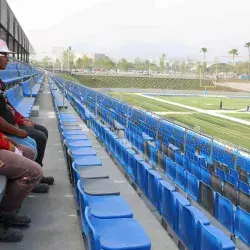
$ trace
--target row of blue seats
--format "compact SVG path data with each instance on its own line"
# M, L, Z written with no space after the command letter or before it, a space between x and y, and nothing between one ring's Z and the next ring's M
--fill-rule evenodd
M61 133L63 142L67 147L66 153L70 150L74 168L73 183L75 188L77 204L78 204L80 211L82 223L82 229L88 240L89 249L95 250L108 249L151 249L151 244L149 239L141 227L135 219L133 219L133 214L128 204L119 194L119 193L107 195L92 195L88 193L85 187L87 181L92 181L86 178L81 178L80 173L81 170L88 169L90 165L92 170L101 171L103 167L99 158L85 135L77 124L74 114L60 112L54 99L54 101L58 116L59 129ZM92 180L97 186L100 181L107 180L108 176L105 178L97 178Z
M30 79L23 82L22 83L23 96L28 97L36 97L38 94L41 87L41 84L32 84L32 83L31 79Z
M11 62L13 63L8 63L6 70L2 71L0 71L0 78L3 82L5 85L18 81L20 81L31 76L32 75L36 75L41 73L42 72L35 68L34 68L29 65L24 64L20 62Z
M64 107L65 108L67 108L67 105L66 100L65 98L65 103L63 103L63 96L60 91L55 84L50 84L50 90L53 97L55 101L57 107L60 109Z
M219 183L218 182L213 185L213 179L207 165L201 165L202 162L197 162L190 160L184 155L180 154L179 150L176 150L173 156L174 161L168 157L159 157L159 155L155 148L149 144L149 153L148 158L151 164L164 170L166 175L180 188L188 194L193 199L197 202L201 202L205 199L209 200L210 205L205 208L214 216L234 235L234 231L235 225L240 223L244 225L244 220L250 223L250 206L249 185L239 180L235 181L238 176L238 172L232 169L226 168L229 172L226 174L223 170L218 167L213 170L218 175ZM202 198L200 193L202 189L199 188L200 182L201 181L209 186L207 187L211 189L207 192L206 197ZM227 185L224 185L225 193L224 195L230 199L227 199L219 194L223 194L223 183L225 180L235 185L235 190L229 189L229 194L227 190ZM247 231L247 228L243 226L244 230L237 230L240 237L246 244L250 245L250 238L245 235L241 232ZM233 204L239 204L242 208L238 206L239 214L244 214L244 216L238 216L236 221L235 217ZM129 135L130 142L133 141L138 141L138 137L135 137L131 140L132 133L126 131ZM140 152L142 152L140 145L142 144L133 143ZM224 210L224 217L217 211ZM238 198L236 192L238 187L240 192ZM216 200L223 201L223 205L217 203ZM211 186L216 189L219 193L214 192ZM163 158L165 160L161 162ZM221 197L219 199L215 197ZM216 175L213 176L215 179Z
M106 127L105 127L98 121L96 117L92 114L90 117L90 125L100 139L110 151L119 161L126 171L134 179L136 183L156 207L159 209L160 199L164 200L166 197L164 196L160 197L158 191L154 192L153 190L157 187L159 187L159 183L157 183L156 179L162 181L165 185L169 185L165 182L160 179L162 179L157 172L153 170L147 163L143 162L143 159L139 156L125 144L124 145L123 140L119 140L115 134ZM208 235L202 234L201 239L204 235L204 241L208 236L207 240L209 241L210 246L207 248L200 242L201 245L198 246L195 242L197 238L196 235L197 231L196 229L196 225L185 231L184 232L182 226L179 227L180 231L178 234L184 242L190 249L194 249L194 245L198 249L224 249L219 247L222 241L226 246L230 245L231 248L227 249L235 249L234 244L218 229L212 226L208 223L204 229L204 231L208 230ZM213 242L213 230L219 233L219 239L221 236L221 242ZM190 219L192 221L191 217L197 215L203 217L199 211L195 208L190 206L191 210L195 210L195 215L191 215ZM187 228L190 226L190 221L183 221ZM171 216L172 221L173 219L179 220L181 218L177 216ZM145 167L144 170L139 167L135 170L135 165ZM187 232L191 232L192 237L186 236L185 233L189 233ZM157 177L153 181L150 177L151 175ZM169 200L167 200L165 206L169 207ZM133 164L134 161L138 161L137 164ZM186 198L179 196L182 200ZM189 206L191 204L186 200ZM178 205L172 205L175 207ZM211 238L211 242L210 242L209 238ZM182 217L182 219L186 217ZM202 229L202 223L201 226Z
M223 150L223 146L215 144L214 142L213 147L213 155L214 159L220 159L231 168L234 167L236 156L235 158L236 152L236 151L229 152L224 148ZM194 141L195 145L196 146L193 145L193 149L201 147L202 152L202 148L206 148L203 153L204 153L206 157L210 157L211 152L211 141L206 138L202 138L198 136L192 132L192 136L191 134L187 137L188 139L188 143L192 144L191 141ZM95 92L84 87L82 87L82 96L86 96L86 100L95 100ZM246 164L246 158L243 159L242 155L238 155L237 160L237 164L248 171L250 171L248 167L250 164ZM135 114L139 117L145 121L145 116L142 111L135 110L137 111L133 113ZM118 101L116 99L116 103L113 102L113 106L112 109L116 109L117 113L119 110L119 105L123 105ZM109 98L111 97L108 97L98 93L98 97L101 95L103 100L104 99L108 99L108 100L109 101L105 100L110 106ZM162 125L163 129L164 127L169 122L161 120L159 125ZM146 117L148 123L150 121L148 114ZM101 105L105 105L104 101L102 100L102 101ZM169 126L173 126L173 124L169 123ZM72 83L70 87L71 88L75 88L73 87L72 87L73 83ZM138 112L140 112L143 114L139 115L138 114ZM156 119L155 117L151 117L151 119ZM89 94L93 96L89 98ZM207 145L210 149L208 151L207 147ZM204 143L198 142L199 141L203 141ZM204 146L197 145L197 143L202 145ZM174 132L170 134L174 135ZM141 122L142 124L142 120L140 120ZM248 157L248 161L249 163L249 159ZM179 145L175 145L178 146L179 148ZM165 129L168 130L170 129Z

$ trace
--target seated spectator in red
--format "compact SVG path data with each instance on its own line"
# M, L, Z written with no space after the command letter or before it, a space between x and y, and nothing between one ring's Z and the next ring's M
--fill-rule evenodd
M41 179L43 175L42 170L39 164L34 161L35 153L33 149L25 146L18 145L13 141L9 139L4 135L0 132L0 175L7 177L7 185L3 199L0 205L0 242L16 242L21 240L23 237L21 230L13 229L13 227L28 227L31 221L29 217L25 216L18 215L17 212L18 209L21 205L24 200Z

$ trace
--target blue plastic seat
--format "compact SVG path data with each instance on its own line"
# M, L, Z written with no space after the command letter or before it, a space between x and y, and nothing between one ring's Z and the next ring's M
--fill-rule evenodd
M122 218L104 219L100 219L95 217L91 215L91 210L87 207L85 210L85 216L88 232L87 238L88 240L88 244L91 250L101 250L99 249L108 250L151 250L151 244L150 240L138 222L132 218Z
M182 226L183 214L183 207L185 206L189 206L191 205L189 201L183 196L180 193L174 192L173 191L174 203L175 208L174 213L174 229L178 236L179 235L180 237L180 231L182 230Z
M200 180L206 184L210 186L211 186L211 175L208 170L208 169L201 167L200 170L201 177Z
M218 193L216 193L215 198L215 209L214 207L215 214L215 218L221 222L230 232L234 233L234 212L233 205L230 200L227 199Z
M238 206L236 210L235 219L235 235L237 236L244 242L249 246L250 246L250 213L247 212L240 207Z
M128 172L134 181L137 183L137 166L139 162L143 162L144 161L142 157L139 155L133 155L133 157L129 158L129 170Z
M238 182L235 178L235 177L229 174L227 174L226 179L227 181L235 186L236 190L238 189Z
M199 179L198 181L197 178L193 175L187 171L186 174L186 189L185 189L187 194L193 199L197 202L198 202L199 183Z
M186 171L185 173L184 168L177 164L175 164L176 171L176 175L175 182L181 189L185 190L185 189L186 183L185 185L186 177Z
M199 210L195 207L191 206L183 206L183 211L182 216L179 217L179 225L177 225L180 237L189 250L194 250L196 249L197 239L197 225L198 221L204 225L209 225L210 223L206 216Z
M200 167L197 162L191 160L190 163L190 170L193 175L197 177L198 180L200 180L201 173L199 172L201 172Z
M98 156L94 156L90 155L91 156L86 156L78 155L80 156L76 156L74 157L74 161L77 167L78 166L83 166L81 167L88 166L101 166L102 164L101 160Z
M80 208L82 223L82 228L84 233L87 233L86 227L86 223L84 220L84 212L87 206L90 207L92 215L97 218L107 219L114 218L131 218L133 217L133 213L129 205L121 196L117 195L111 195L93 196L89 195L84 192L82 188L81 181L79 180L77 184L77 186L79 194Z
M231 241L229 237L224 234L220 229L210 224L210 225L205 224L198 222L197 229L197 233L196 237L197 239L196 250L235 250L235 244Z
M175 188L167 182L163 180L160 180L159 185L159 210L164 219L165 219L172 228L173 230L174 228L174 223L175 215L174 217L175 209L175 202L174 193L178 194L175 192Z
M248 194L250 194L249 187L247 184L239 180L238 183L238 189L243 191Z
M72 155L73 159L75 159L75 157L80 156L96 156L97 154L95 150L91 147L75 147L70 150Z
M143 193L146 193L147 189L148 171L152 169L152 167L144 161L142 161L137 163L137 180L136 178L137 183L136 183L140 189L141 189Z
M190 172L190 167L189 160L187 156L183 155L183 168L188 171Z
M176 171L175 164L172 159L168 158L170 157L165 156L164 163L165 161L165 173L170 179L174 181L176 176Z
M151 202L155 207L158 211L159 209L159 183L162 178L160 174L154 170L149 170L148 173L147 190L146 195Z
M218 168L216 170L216 174L219 176L221 181L224 182L226 178L226 174L222 169Z
M93 144L89 141L87 140L67 140L66 143L69 148L82 147L91 147L92 145Z

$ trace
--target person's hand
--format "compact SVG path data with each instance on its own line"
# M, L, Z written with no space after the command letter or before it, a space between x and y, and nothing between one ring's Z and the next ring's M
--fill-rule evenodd
M9 149L8 150L12 152L15 152L15 145L10 142L9 143Z
M23 149L21 145L18 144L13 140L9 138L6 139L8 140L10 144L12 144L22 153L23 153Z
M34 127L34 123L32 121L28 120L24 120L23 125L26 126L30 127Z
M16 135L17 137L22 138L27 138L28 134L25 130L21 129L19 129Z

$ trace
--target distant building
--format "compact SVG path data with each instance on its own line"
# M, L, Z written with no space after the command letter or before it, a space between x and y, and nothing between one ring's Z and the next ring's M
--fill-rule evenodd
M104 59L106 56L105 54L93 53L83 53L79 52L81 53L75 53L75 59L77 60L79 58L84 58L82 57L86 56L94 61L93 62L97 61L96 60Z

